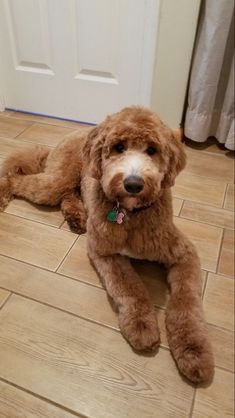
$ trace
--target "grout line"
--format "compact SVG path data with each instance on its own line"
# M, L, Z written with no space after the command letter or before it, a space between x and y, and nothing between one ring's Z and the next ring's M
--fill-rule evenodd
M44 306L51 308L66 314L74 317L78 319L81 319L85 321L93 324L98 325L104 328L109 329L116 332L120 334L120 329L112 325L105 324L94 319L89 318L64 309L60 307L52 305L52 304L42 301L30 296L28 296L16 291L12 291L12 295L16 295L24 299L32 301ZM8 290L5 287L0 286L0 289Z
M202 292L202 301L204 301L204 297L207 285L209 272L207 270L206 275L206 277L205 278L203 287Z
M223 242L224 242L225 228L223 228L222 233L222 235L219 249L217 262L216 265L216 269L215 273L218 274L219 274L218 272L220 260L222 252Z
M173 198L179 199L184 201L185 202L189 202L193 204L198 204L206 206L211 206L212 208L219 209L223 209L221 206L221 204L214 204L210 202L206 202L201 200L193 200L187 197L184 197L181 195L174 194L174 190L173 189L172 194ZM232 210L225 209L231 212Z
M50 404L56 407L57 408L69 413L74 416L80 418L88 418L88 416L86 416L80 413L78 413L65 406L54 401L50 399L40 395L15 383L12 382L0 376L0 381L19 390L32 396L40 400Z
M34 222L42 225L46 225L47 227L51 227L58 230L60 229L60 226L56 226L51 224L40 221L26 217L22 215L17 214L9 212L10 211L5 210L4 213L8 215L14 216L21 219L25 219L23 220ZM64 230L66 231L64 232L72 232L70 231ZM28 202L30 202L25 199L23 200Z
M59 228L60 230L65 222L65 219L63 217L63 220L61 224L60 223ZM71 229L70 232L72 232Z
M229 185L229 183L228 181L225 189L225 191L224 196L222 204L222 208L224 208L226 198Z
M216 329L219 330L225 331L229 333L233 336L234 336L234 330L227 329L221 326L217 325L213 323L206 322L206 324L207 324L211 327Z
M64 273L56 272L53 270L48 269L44 267L39 266L35 264L32 264L22 260L19 260L13 257L7 255L1 254L0 253L0 257L1 257L16 261L18 263L20 263L36 269L40 269L46 272L47 272L61 276L67 279L86 284L93 287L100 289L104 289L102 285L97 285L90 282L87 282L84 277L84 279L80 278L75 278L65 274Z
M205 181L205 176L207 180L211 180L215 182L216 183L221 183L225 184L230 183L233 181L230 177L230 179L226 178L222 181L220 179L219 181L217 177L213 177L209 176L201 175L192 171L189 169L184 169L184 173L185 175L189 174L193 176L199 177L200 179L204 179Z
M181 217L181 213L185 204L185 201L184 198L179 212L178 217Z
M220 325L220 326L215 324L208 321L206 321L206 325L207 324L210 326L212 326L216 328L217 329L229 332L229 333L233 333L235 332L230 329L224 327Z
M11 256L3 254L0 253L0 257L4 257L8 259L13 260L20 263L24 264L28 266L34 267L45 271L48 272L52 273L56 273L55 271L45 267L35 264L30 263L23 260L20 260ZM69 276L65 276L65 277L70 278Z
M77 236L74 241L70 247L66 252L64 256L60 262L59 263L57 267L54 271L56 273L60 267L63 263L65 259L67 256L79 239L81 235L77 235Z
M193 398L192 397L192 402L189 415L189 418L192 418L193 414L194 408L196 397L196 391L197 387L194 387Z
M230 370L220 366L215 366L215 368L229 373L233 375L234 377L234 371Z
M6 298L0 307L0 310L2 310L12 295L12 292L10 291L9 290L7 291L11 293L6 297ZM7 289L2 289L5 290Z
M230 275L220 272L216 273L213 274L218 274L219 276L223 276L223 278L227 280L231 280L234 281L234 276ZM211 271L210 273L212 273Z
M71 277L63 273L57 272L59 271L53 272L55 271L49 271L52 273L62 277L63 278L67 278L65 279L71 280L75 282L81 283L95 288L97 289L101 289L105 291L104 287L102 285L100 281L100 285L91 283L92 282L87 282L86 280L81 278L77 278Z
M18 139L18 138L21 134L25 133L26 130L32 127L35 123L34 122L26 121L30 123L24 130L23 128L23 131L18 134L14 137L11 139Z
M187 218L182 216L179 218L182 219L188 220L197 224L199 223L200 224L205 225L209 225L215 228L223 230L221 229L225 229L224 228L223 226L219 226L212 224L202 221L199 221L191 218ZM230 229L232 228L227 228L226 226L226 229ZM176 217L175 215L174 218Z
M51 151L52 150L54 150L59 143L60 142L62 141L64 137L63 136L57 141L59 142L55 145L49 145L44 143L32 141L28 139L26 141L26 139L15 137L17 138L11 138L14 139L20 140L21 143L28 144L28 148L29 146L30 148L32 143L34 146L34 147L39 146L47 148ZM7 138L2 138L5 139Z
M185 219L186 221L190 221L205 225L212 226L215 228L226 229L230 229L228 230L234 231L234 228L230 226L224 226L216 224L210 223L211 222L206 222L202 220L199 221L199 220L184 216L180 215L176 216L174 214L174 217L177 217L181 219ZM226 210L226 209L217 208L217 209ZM187 200L187 202L192 202L189 200ZM192 203L194 203L193 201Z
M234 227L230 226L221 226L220 224L220 226L216 224L211 224L213 223L206 222L202 220L199 221L189 217L181 216L180 217L182 219L183 219L196 222L196 223L200 223L206 225L207 225L218 228L223 229L228 229L232 231L234 231ZM177 216L179 217L179 215Z

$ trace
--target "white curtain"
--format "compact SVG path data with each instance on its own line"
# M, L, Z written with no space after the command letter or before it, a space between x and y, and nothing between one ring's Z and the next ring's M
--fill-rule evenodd
M197 142L205 142L209 136L213 136L228 149L235 150L234 139L234 29L234 0L203 0L192 66L189 89L188 100L188 104L185 121L185 136Z

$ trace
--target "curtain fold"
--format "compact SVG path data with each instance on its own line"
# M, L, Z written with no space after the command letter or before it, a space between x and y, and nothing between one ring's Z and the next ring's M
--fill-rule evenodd
M209 136L214 136L230 150L235 150L234 137L234 0L203 0L198 31L196 42L189 87L188 100L184 129L185 136L197 142L205 142Z

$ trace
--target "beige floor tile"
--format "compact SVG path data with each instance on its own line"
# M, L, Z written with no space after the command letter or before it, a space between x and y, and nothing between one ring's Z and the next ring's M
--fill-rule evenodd
M209 337L211 341L215 358L215 365L219 367L224 368L234 373L234 332L229 331L221 328L216 327L212 325L208 325L208 331Z
M234 214L230 211L212 206L211 206L189 201L185 201L180 216L183 218L191 219L197 221L217 226L224 228L234 228Z
M222 236L222 229L217 227L176 217L175 217L174 221L176 226L183 232L184 232L190 240L195 244L201 259L202 268L210 271L215 272L217 264Z
M234 232L235 231L225 230L224 235L222 246L220 259L218 269L218 273L224 274L233 278L234 278Z
M178 216L182 207L183 203L183 200L178 198L173 197L173 211L175 216Z
M53 208L45 206L41 206L19 199L13 199L10 203L4 212L11 214L24 218L35 221L47 224L48 225L59 227L62 223L64 218L59 207L53 207Z
M9 112L8 116L15 117L13 118L19 119L32 121L45 124L60 126L70 127L78 129L79 128L88 126L88 125L73 121L60 119L52 117L49 117L31 114L26 113L22 112Z
M234 415L234 374L222 370L216 369L216 370L213 383L209 387L205 388L198 388L196 392L196 396L195 401L192 418L232 418Z
M32 121L20 120L18 119L1 116L0 119L0 136L10 138L14 138L24 131L24 130L32 125Z
M205 177L198 175L192 174L184 171L177 177L175 185L172 190L173 196L178 198L221 207L222 206L226 189L226 183L222 178L218 181Z
M231 279L220 275L209 273L205 292L204 297L204 306L206 318L207 322L232 331L234 330L234 281Z
M1 381L0 382L0 409L2 418L74 418L74 415L70 413L63 409L61 409L50 403L40 399L15 387Z
M2 159L6 158L7 157L13 152L23 150L34 149L34 147L32 143L30 144L26 142L21 141L17 139L3 138L1 136L0 141L0 155Z
M36 123L28 129L20 135L19 135L18 139L27 142L36 144L40 144L50 146L56 146L66 135L70 133L75 132L75 129L65 127L61 126L56 126Z
M0 309L5 302L8 297L9 297L10 294L11 293L3 289L0 289ZM2 272L1 273L2 275Z
M175 416L188 417L191 405L193 393L193 387L183 381L177 372L175 364L168 351L160 349L156 357L135 354L119 333L45 306L13 295L9 302L0 313L0 376L30 391L34 392L78 413L89 417L120 418L120 413L127 418L146 417L166 418Z
M1 117L4 116L2 117L12 116L13 112L14 111L10 111L4 110L5 111L0 111L0 117Z
M71 233L52 227L34 222L11 215L4 213L0 213L0 254L43 267L52 270L56 269L71 246L76 238L76 236Z
M191 149L188 147L186 147L187 159L187 165L184 173L190 173L202 176L206 178L211 178L216 180L220 182L221 180L229 182L233 182L234 159L229 157L225 155L204 153L200 151Z
M227 191L226 190L226 195L224 207L229 210L234 211L234 203L235 199L234 192L234 184L228 184Z
M58 272L70 277L90 283L100 287L102 286L98 277L94 269L91 265L87 255L86 242L86 236L82 235L78 239L73 247L58 270Z
M43 303L48 304L76 315L81 316L114 328L118 329L118 323L117 316L114 312L106 295L105 290L71 279L62 276L57 274L40 269L36 267L24 264L17 261L0 256L0 287L19 294L36 300Z

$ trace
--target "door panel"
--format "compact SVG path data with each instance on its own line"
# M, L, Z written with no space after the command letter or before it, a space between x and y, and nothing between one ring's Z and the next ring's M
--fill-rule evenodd
M0 0L0 52L3 77L3 91L6 107L55 116L92 122L99 122L107 114L118 110L124 106L132 104L150 104L154 57L158 18L159 0L9 0Z
M10 40L12 57L14 61L15 69L22 71L33 71L41 73L46 70L49 73L53 74L51 67L51 51L49 35L49 30L46 0L10 0L5 3L5 9L7 24L7 28Z

